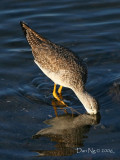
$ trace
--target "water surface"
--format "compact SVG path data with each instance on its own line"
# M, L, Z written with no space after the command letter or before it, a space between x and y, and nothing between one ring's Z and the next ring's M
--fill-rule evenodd
M57 1L51 1L47 0L41 1L38 0L34 1L0 0L0 39L1 37L0 46L0 156L2 160L27 159L31 160L36 159L83 159L87 160L92 159L119 159L120 155L120 119L119 115L120 111L120 26L120 2L117 0L103 1L105 0L98 1L94 0L90 1L65 0ZM54 42L62 45L72 50L80 57L86 60L88 67L88 79L87 88L89 92L99 100L100 106L100 116L94 117L86 115L84 108L75 95L70 89L63 88L63 100L71 107L78 111L72 115L71 109L68 109L69 114L67 116L64 111L58 108L58 119L56 119L54 110L56 103L53 98L52 94L53 86L53 82L46 77L33 62L33 58L30 47L26 41L18 21L25 21L35 30ZM96 150L96 153L88 152L88 148ZM77 112L83 113L78 116ZM79 148L79 153L77 153L77 148ZM109 152L110 148L114 152ZM33 136L39 133L39 136Z

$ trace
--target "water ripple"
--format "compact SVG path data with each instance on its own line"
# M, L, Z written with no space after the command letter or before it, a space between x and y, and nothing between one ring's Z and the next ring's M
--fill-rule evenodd
M33 62L33 57L30 48L25 39L20 27L19 22L20 20L27 22L31 27L44 36L53 41L73 50L78 56L86 60L88 65L88 82L86 87L90 94L91 94L97 98L100 104L101 121L99 125L92 127L90 131L86 133L87 135L83 143L84 147L93 147L108 148L112 147L115 151L115 155L110 156L114 159L120 157L119 152L120 145L118 144L120 138L119 133L120 125L119 127L120 95L120 42L120 34L119 30L120 18L120 2L117 0L103 1L90 0L83 1L71 0L51 1L47 0L41 1L37 0L35 1L29 0L29 2L23 0L19 1L13 0L1 0L0 11L0 23L1 38L0 53L0 128L1 126L0 139L1 145L0 152L0 156L2 160L11 159L27 159L32 160L35 154L30 150L36 150L36 148L46 149L46 150L57 147L55 145L54 139L51 140L41 136L41 139L36 141L30 138L38 131L46 127L46 125L42 122L46 119L54 118L55 114L52 104L54 100L52 94L53 86L53 82L46 77ZM63 88L63 100L70 106L80 112L85 112L84 108L73 92L67 88ZM72 158L85 159L84 155L80 154L73 154L72 156L66 157L66 160ZM108 156L99 153L99 155L94 155L98 158L108 159ZM59 107L58 114L63 114L64 112ZM88 158L92 157L92 155L88 155ZM66 140L63 144L67 145Z

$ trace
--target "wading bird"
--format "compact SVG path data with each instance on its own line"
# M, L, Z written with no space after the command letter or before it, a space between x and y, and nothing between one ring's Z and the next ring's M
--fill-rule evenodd
M84 106L86 110L89 114L97 114L98 110L98 104L95 98L92 97L86 90L85 85L87 78L87 67L84 61L78 57L71 51L68 49L54 43L40 35L29 27L28 25L23 22L20 22L21 26L23 30L27 40L32 49L32 52L34 57L34 61L43 72L43 73L47 76L54 82L54 86L53 95L56 99L64 105L66 106L66 105L60 98L57 94L56 91L56 84L60 86L58 90L59 95L62 91L62 87L67 87L73 90L76 95L81 102Z

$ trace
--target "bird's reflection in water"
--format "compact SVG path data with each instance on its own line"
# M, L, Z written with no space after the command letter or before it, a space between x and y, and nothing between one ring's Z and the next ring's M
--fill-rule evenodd
M87 137L88 137L87 135L91 127L92 126L98 124L100 121L100 114L96 115L92 115L84 114L77 115L72 113L73 114L68 114L64 113L63 115L58 116L57 111L54 105L55 112L57 115L56 117L45 121L46 124L50 125L50 127L43 129L36 133L33 137L34 138L39 138L42 136L49 137L51 140L52 141L56 142L55 149L53 150L42 150L38 148L35 152L39 153L39 156L65 156L72 155L76 153L77 153L77 148L84 146L84 142Z

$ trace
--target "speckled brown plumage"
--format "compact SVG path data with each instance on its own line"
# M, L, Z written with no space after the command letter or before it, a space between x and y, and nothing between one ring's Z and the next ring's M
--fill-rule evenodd
M66 81L68 83L68 87L71 88L70 86L72 85L72 86L76 87L81 84L81 86L83 86L87 79L87 70L86 65L83 60L82 60L78 57L71 51L70 50L56 44L44 38L40 35L34 31L27 25L25 23L21 22L21 25L22 27L28 42L32 49L32 51L35 61L38 62L41 67L49 71L49 72L53 72L57 74L58 76L62 81ZM59 75L60 70L64 70L63 74Z
M42 71L55 83L54 85L53 96L60 102L65 106L67 106L59 97L56 92L56 84L60 85L61 86L71 88L82 103L89 114L97 114L99 110L99 106L95 98L90 95L86 90L85 88L85 84L87 79L87 69L86 65L83 60L78 57L71 51L70 50L51 42L40 35L34 31L27 25L21 21L21 25L27 40L32 49L33 57L34 55L34 60L35 62ZM59 94L62 92L58 90Z

